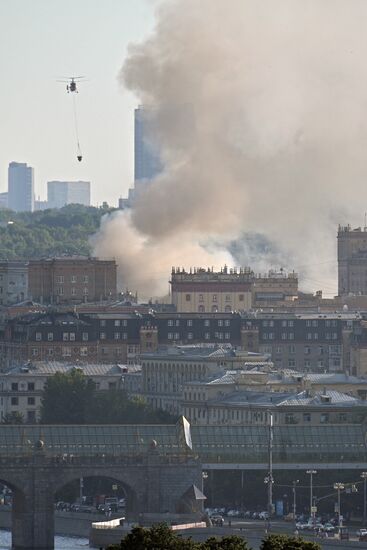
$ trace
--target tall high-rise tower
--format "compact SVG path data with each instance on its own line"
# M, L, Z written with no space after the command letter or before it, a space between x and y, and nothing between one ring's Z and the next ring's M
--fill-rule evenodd
M155 114L154 109L140 105L134 112L134 177L135 181L145 180L150 181L161 172L162 166L154 127L155 125Z
M337 240L338 238L338 294L341 295L355 294L360 295L367 295L367 227L353 229L349 226L339 226Z
M90 181L47 181L47 200L49 208L61 208L68 204L79 204L87 206L90 206Z
M25 163L10 162L8 169L8 207L16 212L27 211L34 211L34 169Z

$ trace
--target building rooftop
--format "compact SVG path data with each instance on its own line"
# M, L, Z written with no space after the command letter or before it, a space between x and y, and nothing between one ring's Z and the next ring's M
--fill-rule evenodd
M253 406L266 408L273 407L294 407L292 406L325 408L326 409L332 405L340 407L353 407L357 406L367 408L367 402L343 393L331 390L321 392L311 395L306 390L297 394L289 392L270 392L266 391L262 392L249 390L244 391L237 391L225 396L211 400L208 402L228 406L238 406L249 407Z
M18 366L6 372L3 376L25 375L23 376L35 375L44 376L53 375L59 372L62 373L67 373L75 369L82 371L87 376L119 376L129 371L129 365L103 364L78 364L72 363L68 364L56 362L38 362L36 363L27 363L22 366Z

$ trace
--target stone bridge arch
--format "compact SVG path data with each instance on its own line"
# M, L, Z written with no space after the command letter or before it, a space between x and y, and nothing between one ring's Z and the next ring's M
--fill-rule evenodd
M140 509L143 504L145 477L141 471L132 472L130 469L112 468L108 465L106 468L90 467L79 467L65 468L59 471L57 476L53 476L52 489L53 495L68 484L81 478L100 478L109 479L114 481L122 486L127 496L127 504L126 513L128 518L134 520L137 516Z

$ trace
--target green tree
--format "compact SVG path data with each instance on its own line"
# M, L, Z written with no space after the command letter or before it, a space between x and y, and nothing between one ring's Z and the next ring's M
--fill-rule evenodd
M177 418L164 411L154 410L141 399L130 399L125 391L117 390L97 391L94 382L86 377L80 369L73 369L67 373L57 373L48 379L45 385L41 402L41 423L49 424L160 424L176 423Z
M119 545L109 546L107 550L191 550L200 550L200 544L195 543L190 539L184 539L178 535L165 524L161 524L153 526L149 529L140 527L133 528L131 532L124 537Z
M3 416L1 423L4 424L22 424L24 423L24 419L23 414L17 411L13 411L15 412L7 413Z
M299 537L291 537L283 535L271 535L261 542L260 550L321 550L321 546L314 542L306 541Z
M73 369L67 373L57 373L46 381L41 402L41 422L49 424L82 424L86 422L88 406L93 399L95 392L95 385L93 381L87 378L77 369Z
M215 537L211 537L204 542L199 546L200 550L249 550L248 542L238 536L227 536L220 539Z

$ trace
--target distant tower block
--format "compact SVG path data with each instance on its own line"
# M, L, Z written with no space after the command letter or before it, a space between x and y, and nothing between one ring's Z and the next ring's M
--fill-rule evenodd
M349 294L362 295L367 295L367 227L352 229L350 225L346 226L339 226L337 238L338 260L338 293L340 296Z

